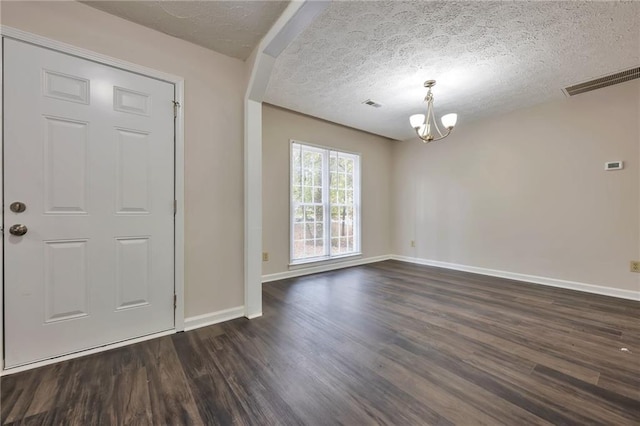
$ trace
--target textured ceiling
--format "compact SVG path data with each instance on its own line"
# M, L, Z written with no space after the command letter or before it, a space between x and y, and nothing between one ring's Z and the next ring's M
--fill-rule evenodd
M270 103L328 120L400 140L414 137L407 118L414 113L423 113L424 80L437 79L434 91L436 116L457 111L459 127L469 121L564 97L561 88L640 64L640 2L470 2L336 1L277 58L265 101ZM360 103L370 98L384 106L376 109Z
M83 1L83 3L117 16L162 32L194 43L226 55L245 60L254 48L287 6L288 1L276 1L262 0L260 1Z

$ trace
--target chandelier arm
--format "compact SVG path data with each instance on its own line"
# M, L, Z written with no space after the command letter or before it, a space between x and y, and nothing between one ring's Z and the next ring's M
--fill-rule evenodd
M432 135L431 126L432 119L433 113L433 101L432 96L429 96L431 94L429 90L429 92L428 99L427 104L428 104L425 122L425 128L426 134L423 136L428 137Z
M428 117L429 116L425 115L425 119L423 124L420 128L416 129L416 130L420 135L421 138L426 137L426 136L428 132L428 127L427 125L428 121ZM419 131L421 128L421 132ZM428 114L428 109L427 112Z
M448 129L446 133L447 134L445 134L438 138L435 138L431 141L438 141L443 139L450 135L452 131L452 129Z
M440 137L441 138L445 137L435 121L434 119L434 125Z
M444 136L438 125L438 123L436 119L433 104L433 96L431 93L431 88L428 93L432 96L429 96L429 109L428 113L427 120L432 122L434 127L438 134L440 139L444 137Z
M415 131L417 136L426 143L436 141L442 140L443 139L450 135L453 129L447 129L447 132L439 137L436 138L434 137L429 138L428 135L421 135L419 131L416 127Z
M417 135L419 139L426 143L430 142L431 140L426 137L426 135L421 135L418 129L415 129Z
M438 122L436 119L435 114L433 117L433 122L436 129L441 138L445 137L439 127Z
M429 142L428 141L424 136L420 134L419 129L420 128L415 128L415 131L418 137L425 142Z

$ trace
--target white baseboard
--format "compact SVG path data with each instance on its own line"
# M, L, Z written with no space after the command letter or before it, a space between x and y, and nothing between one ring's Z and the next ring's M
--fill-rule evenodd
M388 260L392 259L392 255L384 255L379 256L343 261L317 266L313 266L291 270L279 273L270 274L262 276L262 283L265 283L279 280L291 278L339 269L356 266Z
M199 328L239 318L245 316L245 309L243 305L236 307L191 317L185 318L184 325L184 331L188 331Z
M391 259L417 264L439 267L454 270L474 273L526 282L567 289L632 300L640 301L640 292L577 282L538 276L524 274L458 264L426 259L396 255L392 255Z

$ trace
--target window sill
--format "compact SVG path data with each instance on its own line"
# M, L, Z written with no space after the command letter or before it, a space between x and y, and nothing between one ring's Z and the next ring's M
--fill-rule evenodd
M337 256L329 258L312 259L308 259L296 261L289 263L289 270L294 270L301 269L318 266L340 263L346 260L350 260L362 257L362 252L352 253L341 256Z

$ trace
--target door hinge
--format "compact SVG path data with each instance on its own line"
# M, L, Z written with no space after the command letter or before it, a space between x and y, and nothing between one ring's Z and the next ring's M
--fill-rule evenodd
M174 117L175 119L178 115L178 110L181 106L180 102L176 101L172 101L174 106Z
M174 310L177 309L177 296L175 293L173 296L173 300Z
M177 213L177 200L174 200L173 205L173 207L174 217Z

